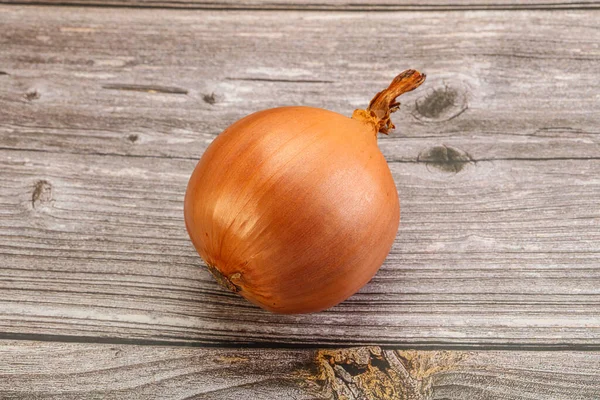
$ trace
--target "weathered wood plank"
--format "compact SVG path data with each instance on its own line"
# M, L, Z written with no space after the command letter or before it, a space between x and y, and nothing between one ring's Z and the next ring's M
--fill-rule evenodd
M323 350L257 349L204 349L198 348L14 341L0 341L0 396L4 399L72 399L91 398L114 399L282 399L395 399L399 400L468 399L494 399L595 400L600 397L600 352L484 352L384 350L379 347Z
M317 384L308 379L316 374L312 371L314 355L312 351L298 350L234 349L173 348L153 346L108 345L15 341L0 341L0 398L5 399L160 399L316 399L320 389Z
M600 2L592 0L529 0L525 2L516 0L457 0L453 1L445 0L424 0L420 1L408 0L380 0L367 2L363 0L309 0L305 1L291 0L245 0L241 1L233 0L96 0L0 0L0 3L16 4L81 5L100 5L104 6L185 8L204 9L295 10L349 10L354 11L367 10L372 11L451 10L528 9L587 9L600 7Z
M403 209L401 228L390 256L378 274L359 294L327 312L297 316L271 315L220 288L204 268L189 241L182 220L182 197L195 161L163 158L60 154L6 150L0 151L0 212L0 331L7 333L133 339L156 341L243 342L322 344L483 345L597 346L600 338L600 206L600 160L484 161L466 165L456 174L422 163L391 162L390 166L399 189Z
M414 161L430 148L444 144L465 151L472 160L531 158L591 158L600 156L600 101L597 82L600 59L600 11L557 13L540 12L414 13L224 12L206 11L138 10L125 13L121 10L3 6L0 37L0 95L0 147L61 152L114 154L198 159L209 142L230 123L256 110L277 106L301 104L326 108L349 115L356 107L364 107L375 92L384 87L395 73L407 67L419 68L430 76L421 90L405 95L403 108L395 118L399 131L380 140L384 154L391 160Z
M599 12L392 13L206 12L139 10L125 14L121 10L1 6L0 74L0 213L0 330L6 335L50 335L161 341L347 344L599 346L600 247L600 180L600 145L597 83ZM285 104L307 104L347 113L365 103L399 69L398 60L429 72L429 87L409 94L396 120L401 132L380 141L383 153L390 161L403 204L402 225L394 250L375 280L349 301L327 312L308 316L271 316L222 291L203 268L186 236L181 209L186 182L196 160L216 134L239 117L255 110Z

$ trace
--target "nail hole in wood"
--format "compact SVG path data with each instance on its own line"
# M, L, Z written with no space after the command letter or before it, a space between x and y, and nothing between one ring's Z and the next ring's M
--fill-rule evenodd
M25 99L29 101L32 101L40 98L41 96L41 94L35 89L29 89L24 95Z
M216 98L214 93L210 93L212 94L206 94L202 96L203 101L207 103L212 105L216 103Z

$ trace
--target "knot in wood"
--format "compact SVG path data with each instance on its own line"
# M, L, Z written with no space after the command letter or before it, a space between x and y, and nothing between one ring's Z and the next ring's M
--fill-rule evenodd
M472 162L471 157L464 151L450 146L442 145L438 145L427 149L421 152L417 158L417 162L425 162L428 167L431 166L442 171L452 173L458 173L468 164Z
M34 209L42 206L52 201L52 185L48 181L44 180L40 180L35 183L33 192L32 193L32 206Z
M320 373L320 379L323 383L326 395L333 398L350 400L367 399L427 400L431 399L431 386L429 377L420 378L412 376L402 358L394 351L385 351L378 346L336 350L322 350L317 353L317 363Z
M417 119L430 122L438 122L447 121L457 117L465 111L468 107L467 98L465 89L459 87L444 85L443 87L439 87L428 91L416 101L413 114Z

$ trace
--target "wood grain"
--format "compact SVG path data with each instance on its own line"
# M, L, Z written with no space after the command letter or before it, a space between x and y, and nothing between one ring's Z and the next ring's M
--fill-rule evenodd
M320 387L308 378L313 377L313 351L300 350L232 349L170 348L166 347L33 342L23 341L0 341L0 399L131 399L264 399L307 399L326 398L319 395Z
M215 349L14 341L0 341L0 396L4 399L79 399L83 398L122 399L276 399L394 399L398 400L469 399L495 399L594 400L600 397L600 384L597 379L600 368L600 352L514 352L384 350L378 347L322 350L262 349Z
M0 331L4 337L42 337L62 340L139 341L150 343L259 343L273 345L377 344L415 346L598 348L600 333L600 206L600 147L597 76L600 12L363 13L187 11L94 9L2 6L0 40L0 200ZM427 87L407 95L396 121L398 132L379 141L399 187L403 220L394 248L378 275L361 292L334 309L314 315L278 316L267 314L217 287L190 245L182 220L182 198L190 172L209 142L230 123L252 111L284 104L313 105L345 113L361 106L403 66L422 69L429 74Z
M410 13L231 12L159 10L138 10L127 13L112 9L99 9L1 6L3 27L0 33L0 98L0 148L63 152L185 158L197 160L212 139L234 121L257 110L284 105L320 106L349 116L355 108L362 107L401 70L412 67L428 73L428 80L419 90L403 96L404 107L394 117L398 130L379 142L389 160L415 161L423 151L445 144L463 151L474 161L507 159L592 158L600 156L599 130L600 120L597 77L600 60L600 11L557 13L538 12Z
M600 2L592 0L529 0L525 2L516 0L457 0L453 1L445 0L424 0L420 1L408 0L379 0L375 1L353 0L308 0L304 1L292 0L241 0L144 0L0 0L0 3L16 4L81 5L93 6L134 7L186 8L199 9L288 10L353 11L412 11L435 10L481 10L498 9L502 10L511 9L595 9L600 7Z
M471 163L457 174L440 171L423 163L390 163L403 203L402 225L392 252L378 275L358 294L332 310L312 315L278 316L269 314L222 290L202 266L188 239L182 219L182 196L195 161L159 158L61 154L5 150L0 153L0 203L2 207L0 254L0 330L9 333L122 338L162 341L299 343L338 343L441 344L596 346L600 337L598 248L600 211L598 207L600 160L578 161L500 161Z

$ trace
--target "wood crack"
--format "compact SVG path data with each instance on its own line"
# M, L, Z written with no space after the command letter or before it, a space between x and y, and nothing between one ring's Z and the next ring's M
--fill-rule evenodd
M185 160L199 161L201 154L196 157L191 157L164 155L158 155L130 154L110 152L58 151L43 149L37 149L13 147L0 147L0 151L14 151L35 152L53 154L86 155L93 156L121 157L130 158L141 158L162 159ZM600 157L570 157L502 157L480 158L470 158L468 162L475 163L482 162L505 161L537 161L541 162L550 161L595 161L600 160ZM431 162L427 160L411 159L397 159L385 157L388 163L393 163L426 164ZM465 164L464 160L449 160L444 163L453 164Z
M300 79L294 79L272 78L260 78L256 77L238 78L226 77L225 80L244 81L270 82L298 83L334 83L334 81L328 80L322 80Z
M600 9L600 4L596 2L575 1L571 2L550 3L541 1L524 3L514 2L500 2L496 3L476 2L461 4L440 2L436 4L407 3L403 4L379 3L358 3L330 1L317 2L306 4L301 3L259 2L255 3L249 2L236 3L224 1L190 0L160 0L150 3L139 0L129 0L125 2L119 2L112 0L92 0L87 2L80 0L62 0L58 2L54 0L1 0L0 3L9 4L32 5L53 5L87 7L97 7L149 9L178 9L224 11L234 10L239 11L305 11L312 12L316 11L325 12L331 11L340 12L356 12L425 11L483 11L488 10L511 11L536 10L595 10Z
M188 95L188 90L177 87L155 85L135 84L127 84L115 83L113 84L107 84L102 86L103 89L116 90L133 91L151 93L180 94Z
M369 346L370 342L358 341L349 344L347 340L283 342L279 341L270 341L234 340L223 342L214 342L211 338L174 336L164 335L148 339L125 337L106 336L23 333L5 331L0 333L0 340L15 340L66 343L126 344L149 346L196 347L219 348L236 348L241 345L251 349L333 349L348 348L359 345ZM462 342L438 340L434 338L427 342L417 341L406 342L396 341L384 341L378 340L378 347L384 350L413 349L424 351L444 350L449 351L466 351L475 349L485 351L495 350L502 351L508 350L515 351L600 351L600 344L571 343L567 342L542 344L502 342L495 343L478 341L483 338L473 337L471 341Z

